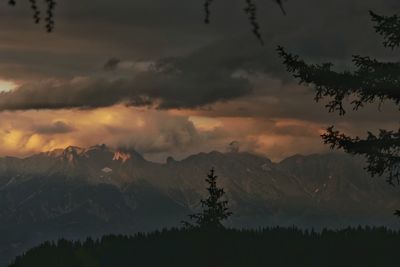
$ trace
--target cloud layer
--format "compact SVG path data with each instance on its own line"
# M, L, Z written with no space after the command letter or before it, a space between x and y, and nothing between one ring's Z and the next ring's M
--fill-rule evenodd
M199 116L188 116L169 111L141 109L120 106L92 110L65 110L50 112L42 111L6 112L0 113L0 119L2 123L0 134L0 154L23 157L35 153L65 147L72 144L83 147L101 143L105 143L113 147L135 149L149 159L157 161L164 161L166 157L172 155L178 159L189 155L194 152L218 150L223 151L231 151L233 140L237 151L250 151L266 155L277 161L300 150L311 152L325 151L317 137L320 131L319 125L312 125L299 121L280 121L251 118L217 118L211 119ZM311 142L313 147L305 148ZM34 120L34 125L30 124Z
M397 51L388 51L383 48L380 37L375 34L368 13L369 8L379 13L390 14L400 8L398 1L390 0L287 1L285 7L289 16L283 16L273 1L259 2L259 18L265 46L261 46L255 39L243 13L243 0L233 0L228 4L216 1L212 11L212 25L203 26L203 10L200 4L190 1L183 2L179 0L113 1L100 0L94 5L88 1L62 1L57 8L57 24L55 32L49 35L31 22L29 9L19 6L10 13L6 12L0 16L2 40L0 47L0 85L5 84L0 90L0 155L24 155L70 145L87 146L97 143L131 147L158 161L171 154L180 157L196 152L229 149L228 144L235 144L234 150L245 150L265 154L276 160L295 153L310 153L326 151L319 137L325 127L334 124L349 133L363 135L368 130L398 128L398 111L387 103L380 113L373 104L358 112L341 117L326 112L322 104L313 103L313 90L299 85L286 71L275 51L277 45L282 45L312 62L333 61L338 69L351 69L351 54L369 55L384 60L392 60L400 55ZM6 84L16 85L16 89L10 91Z
M0 110L58 109L73 108L93 108L106 107L121 103L132 106L150 106L162 109L181 108L194 108L247 95L252 91L251 85L245 78L233 76L232 70L228 68L221 68L211 65L207 68L183 62L189 59L180 60L176 59L165 62L158 62L145 69L140 69L140 65L134 63L130 66L122 67L121 74L117 68L124 63L111 58L104 66L106 70L111 70L111 73L96 73L89 76L75 78L67 80L51 80L43 82L32 82L23 85L11 91L0 93ZM180 67L177 62L185 66Z

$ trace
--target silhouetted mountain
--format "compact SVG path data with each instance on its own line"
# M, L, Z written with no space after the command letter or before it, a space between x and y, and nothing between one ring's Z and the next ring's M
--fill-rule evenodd
M304 227L316 227L327 226L334 227L363 224L396 226L396 219L392 215L393 211L400 206L395 190L386 184L384 180L371 178L363 169L364 163L361 159L339 154L333 154L290 157L279 163L273 163L267 158L247 153L226 153L214 152L197 154L180 161L169 158L165 164L149 162L135 151L115 151L102 145L85 149L76 147L42 153L23 159L7 157L0 160L0 257L4 262L16 253L42 241L60 238L80 238L111 233L131 233L179 225L180 221L199 208L199 199L205 195L205 175L211 167L215 167L219 176L219 185L226 190L233 216L227 225L239 227L250 227L274 225L296 225Z

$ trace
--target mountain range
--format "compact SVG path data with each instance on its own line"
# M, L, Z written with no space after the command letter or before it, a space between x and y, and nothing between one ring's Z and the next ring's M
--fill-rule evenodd
M364 169L365 163L363 159L343 154L296 155L275 163L265 157L243 152L220 153L215 151L193 155L179 161L169 157L164 164L148 161L134 150L113 150L102 144L88 148L70 147L37 154L23 159L11 157L0 158L0 266L6 265L13 256L40 242L60 238L80 239L89 236L97 237L104 234L115 233L127 234L139 231L149 231L166 227L180 226L180 220L187 220L187 215L200 210L199 200L206 195L206 174L212 167L217 171L219 186L223 187L233 215L226 225L232 227L261 227L274 225L322 228L327 227L342 227L350 225L384 225L398 229L398 221L392 214L395 209L400 208L400 200L397 189L386 184L384 179L372 178Z

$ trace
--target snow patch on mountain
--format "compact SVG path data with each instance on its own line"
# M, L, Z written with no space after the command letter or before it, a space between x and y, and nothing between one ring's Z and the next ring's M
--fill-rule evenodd
M114 170L110 169L112 168L106 167L101 170L101 171L105 173L110 173Z

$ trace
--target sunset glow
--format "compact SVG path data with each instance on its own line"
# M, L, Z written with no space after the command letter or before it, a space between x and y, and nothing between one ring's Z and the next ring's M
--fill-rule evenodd
M381 267L400 266L397 249L400 244L400 198L395 186L400 186L400 48L400 0L306 0L238 0L224 1L202 0L87 0L7 0L0 3L0 267L108 266L183 267L258 267L262 266L299 267Z
M116 23L112 17L96 17L96 21L86 20L80 12L72 14L68 3L59 3L57 7L65 12L59 15L57 24L60 29L49 35L30 23L18 25L11 31L5 26L0 27L3 36L0 48L4 56L0 64L0 156L12 156L25 157L36 153L74 145L84 147L104 143L111 147L121 147L135 149L149 159L163 162L169 155L180 158L196 153L216 150L224 152L230 143L235 142L240 150L264 155L276 161L294 154L327 152L329 148L323 145L320 137L328 126L335 124L350 134L363 135L371 124L391 129L398 122L397 113L386 106L389 110L383 119L375 113L373 105L356 114L350 113L343 117L325 111L323 103L314 103L314 90L310 87L301 85L287 73L276 53L276 45L307 47L306 41L323 32L323 28L315 28L316 33L304 32L301 39L291 29L298 27L298 20L291 16L280 22L286 25L279 32L267 27L272 37L263 47L253 40L246 29L241 29L234 38L225 35L232 27L223 27L215 32L205 31L197 12L187 21L178 23L179 16L168 17L162 12L153 15L164 22L150 23L139 6L132 9L127 1L126 8L136 14L125 14L127 21ZM355 50L359 43L353 41L340 51L345 54ZM309 56L319 62L319 54L332 54L329 50ZM312 22L314 18L306 15L302 20ZM336 61L342 62L347 57L337 57ZM271 24L265 16L264 25ZM231 16L243 16L240 12ZM14 25L8 22L1 25ZM317 44L324 49L325 45ZM372 39L377 37L371 33ZM332 27L338 27L336 22ZM357 28L357 34L362 32Z
M1 80L0 81L0 93L3 92L8 92L14 90L18 85L15 83L11 81Z

